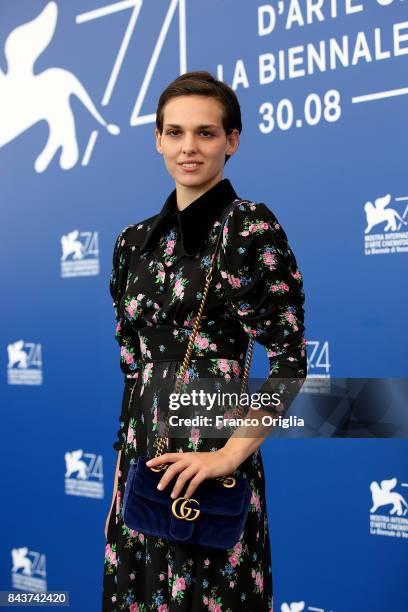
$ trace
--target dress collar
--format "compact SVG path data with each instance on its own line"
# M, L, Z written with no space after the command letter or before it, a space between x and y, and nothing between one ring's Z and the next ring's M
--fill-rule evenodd
M165 225L174 217L180 232L182 246L185 255L190 256L194 255L199 251L204 240L208 236L213 224L227 205L238 197L231 183L228 178L224 178L200 196L181 211L177 210L176 188L169 195L160 211L154 218L140 247L140 253L148 250L156 241Z

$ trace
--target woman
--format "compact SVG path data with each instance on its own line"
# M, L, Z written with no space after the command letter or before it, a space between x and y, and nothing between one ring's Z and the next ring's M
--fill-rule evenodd
M239 103L233 91L206 71L182 74L161 93L156 115L156 146L176 184L159 213L121 231L115 244L110 287L117 318L116 336L121 348L120 364L125 377L120 427L114 447L119 451L111 510L107 518L103 603L103 611L131 610L186 611L213 610L236 612L242 603L248 611L272 610L272 575L263 465L259 447L267 433L255 437L201 438L199 429L191 429L191 437L170 439L168 452L155 462L170 464L160 481L173 494L191 496L204 479L234 473L247 475L252 494L246 527L239 541L229 550L194 547L135 532L125 526L121 516L124 490L129 466L140 454L154 457L158 409L168 409L169 384L179 371L202 295L202 290L225 208L233 201L237 204L228 218L188 372L189 380L211 379L236 380L241 379L249 335L266 347L270 365L269 376L262 389L274 391L279 376L280 406L267 406L262 414L283 414L306 377L302 277L281 225L265 204L239 199L230 181L222 178L224 164L237 150L242 129Z

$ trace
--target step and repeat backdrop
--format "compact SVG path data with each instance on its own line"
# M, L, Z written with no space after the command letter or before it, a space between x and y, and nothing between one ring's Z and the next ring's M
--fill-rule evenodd
M116 0L2 0L0 9L0 160L2 317L1 322L1 427L0 590L68 590L74 612L100 610L105 541L103 531L111 500L116 454L112 447L116 435L123 388L112 303L108 289L115 238L123 228L158 212L174 186L154 145L156 100L165 86L183 72L205 69L232 86L240 99L244 125L239 149L224 169L240 197L265 202L283 225L304 277L308 380L296 403L336 378L404 378L407 374L407 329L408 180L406 146L408 127L408 4L398 0L287 0L268 2L223 0ZM406 439L338 436L328 430L320 436L294 439L280 435L265 442L262 449L267 476L275 611L407 611L408 589L403 583L408 563L408 456ZM268 374L264 349L257 345L251 375L261 378Z

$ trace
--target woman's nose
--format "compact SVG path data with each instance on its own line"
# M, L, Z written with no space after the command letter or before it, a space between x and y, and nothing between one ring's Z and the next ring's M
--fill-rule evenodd
M195 150L197 145L196 144L196 139L194 135L188 135L186 134L183 139L182 142L182 147L184 152Z

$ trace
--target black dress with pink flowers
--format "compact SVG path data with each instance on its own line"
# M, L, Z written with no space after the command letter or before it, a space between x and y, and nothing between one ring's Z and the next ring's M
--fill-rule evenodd
M155 455L159 415L167 413L170 392L184 357L220 227L223 210L234 200L235 206L228 217L199 331L186 377L187 382L214 379L228 385L241 380L249 335L266 348L269 361L269 375L260 389L272 393L278 379L281 404L264 408L273 415L283 415L298 392L306 376L306 342L304 338L303 280L285 234L276 217L266 205L239 198L228 179L223 179L181 211L177 210L176 189L170 194L159 213L137 224L127 226L118 236L114 248L110 288L117 321L115 336L120 346L120 367L124 376L124 386L117 438L113 446L121 452L116 504L109 521L104 563L102 611L209 611L236 612L242 605L249 612L272 611L272 571L265 489L265 477L260 449L249 456L235 472L247 477L252 493L247 521L239 540L229 549L223 550L173 543L129 529L122 520L123 497L129 467L139 455ZM225 438L206 436L195 426L184 438L170 438L168 452L213 452L225 445Z

